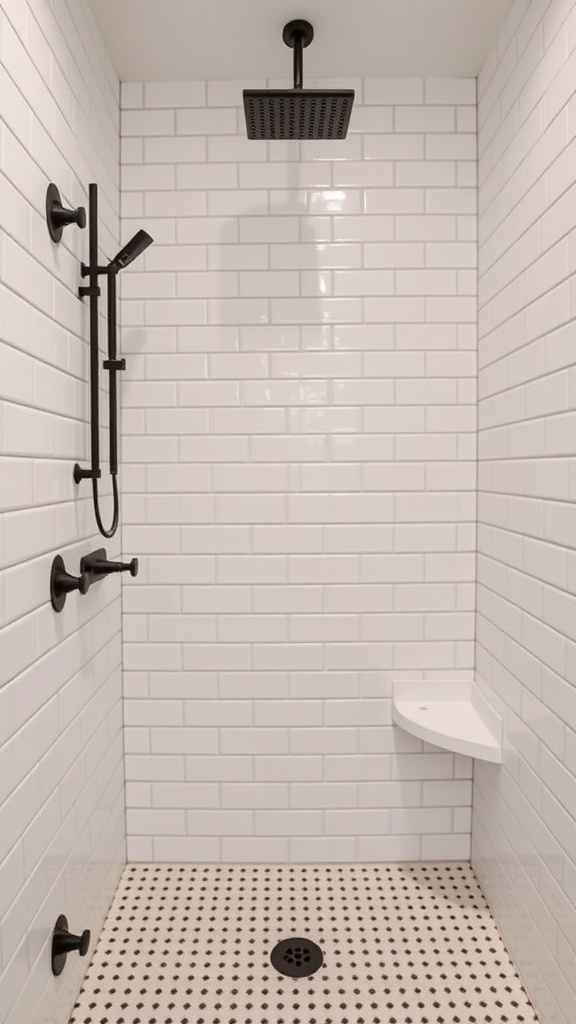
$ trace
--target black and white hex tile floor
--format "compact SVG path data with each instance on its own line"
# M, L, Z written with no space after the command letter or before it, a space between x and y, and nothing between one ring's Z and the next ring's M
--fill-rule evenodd
M134 864L125 869L71 1018L71 1024L537 1024L537 1019L512 964L469 864L455 863L414 864L300 865ZM269 959L276 942L288 937L311 939L323 950L323 965L310 977L290 978L276 971Z

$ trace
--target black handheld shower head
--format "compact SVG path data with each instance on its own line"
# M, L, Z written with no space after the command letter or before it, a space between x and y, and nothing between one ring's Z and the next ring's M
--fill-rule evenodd
M109 269L115 271L119 271L134 261L149 245L153 243L153 239L145 230L139 230L133 237L119 252L109 264Z

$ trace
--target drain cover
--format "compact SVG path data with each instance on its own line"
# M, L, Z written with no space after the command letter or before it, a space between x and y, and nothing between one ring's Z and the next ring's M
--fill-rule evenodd
M319 946L309 939L298 937L290 937L279 942L272 951L270 957L271 962L275 969L282 974L291 977L308 977L317 971L323 964L323 953Z

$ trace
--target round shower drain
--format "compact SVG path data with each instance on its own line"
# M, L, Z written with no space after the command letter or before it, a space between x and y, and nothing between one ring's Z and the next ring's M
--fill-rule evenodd
M323 964L323 953L319 946L309 939L298 937L290 937L279 942L272 951L270 957L271 962L275 969L282 974L291 977L307 977L318 971Z

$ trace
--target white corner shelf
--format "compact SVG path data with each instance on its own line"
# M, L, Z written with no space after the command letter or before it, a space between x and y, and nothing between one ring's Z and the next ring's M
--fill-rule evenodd
M502 720L485 698L476 683L470 680L435 680L393 680L392 713L393 721L410 733L421 739L458 753L496 763L502 763Z

